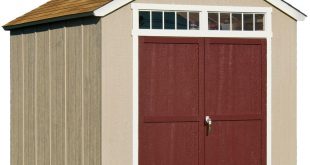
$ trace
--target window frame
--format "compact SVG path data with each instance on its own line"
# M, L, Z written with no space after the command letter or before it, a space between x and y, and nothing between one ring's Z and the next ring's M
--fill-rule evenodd
M272 36L271 23L271 17L272 7L247 7L225 6L212 6L190 5L181 5L159 4L150 4L134 3L131 5L133 12L133 34L141 36L181 36L212 37L225 37L250 38L264 38ZM164 12L175 12L175 16L177 16L177 12L187 12L189 16L189 12L199 12L199 30L189 30L189 17L188 20L187 29L176 29L178 28L170 29L165 29L164 20ZM219 25L218 30L209 30L208 15L209 11L211 13L219 13L219 18L218 22L220 23L220 13L230 13L230 19L232 19L232 13L242 13L242 30L232 30L232 20L230 20L230 30L221 30ZM152 11L161 11L163 16L163 29L152 29L152 24L151 22L150 29L139 29L139 11L150 11L150 16ZM253 14L253 30L249 31L244 30L244 19L243 15L248 13L249 14ZM255 31L255 14L264 14L264 30ZM177 26L177 19L175 19L175 25Z

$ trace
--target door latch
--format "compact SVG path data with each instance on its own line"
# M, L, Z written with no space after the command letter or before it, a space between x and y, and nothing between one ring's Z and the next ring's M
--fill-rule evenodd
M205 119L205 123L207 126L207 135L210 135L212 126L212 118L211 120L210 116L206 116Z

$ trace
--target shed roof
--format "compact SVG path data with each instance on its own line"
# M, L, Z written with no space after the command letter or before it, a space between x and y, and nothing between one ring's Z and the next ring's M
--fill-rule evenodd
M113 0L51 0L46 3L31 11L13 20L5 25L4 24L4 28L9 27L8 29L14 28L14 26L45 20L67 16L80 17L78 16L85 15L92 15L93 11L103 6L112 1Z
M29 12L22 16L15 19L8 23L3 26L6 30L37 24L62 20L70 19L85 16L104 16L128 3L129 3L135 0L50 0L50 1ZM305 20L306 15L299 10L283 0L265 0L293 18L297 20Z

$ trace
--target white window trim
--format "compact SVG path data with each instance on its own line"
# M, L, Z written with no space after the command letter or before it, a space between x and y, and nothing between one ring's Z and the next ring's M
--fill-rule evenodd
M131 7L132 7L133 12L137 12L140 10L148 11L146 10L167 11L195 11L200 12L200 30L189 30L167 29L139 29L139 23L138 16L135 16L133 20L133 35L148 36L174 36L187 37L185 36L194 37L228 37L259 38L272 37L271 22L271 17L272 7L247 7L225 6L212 6L190 5L181 5L159 4L150 4L132 3ZM208 12L225 12L248 13L261 13L265 14L264 31L247 31L234 31L230 30L226 31L216 30L208 30Z
M138 152L138 148L139 143L138 138L139 134L138 130L139 124L138 119L139 121L139 109L138 105L139 81L138 82L139 77L138 73L139 69L138 63L139 57L138 53L139 47L139 41L138 43L139 36L160 36L183 37L212 37L239 38L265 38L267 41L267 156L267 165L272 165L271 139L272 141L272 119L271 115L272 109L272 102L271 98L272 94L272 60L272 48L271 50L272 42L272 22L271 18L272 8L270 7L247 7L225 6L212 6L190 5L179 5L157 4L150 4L132 3L131 5L133 13L133 27L132 31L133 45L133 111L133 160L132 165L138 165L139 156ZM159 30L143 29L139 29L139 10L174 10L197 11L201 11L200 20L200 30ZM265 13L265 31L209 31L207 26L208 16L208 11L229 12L242 12L261 13Z

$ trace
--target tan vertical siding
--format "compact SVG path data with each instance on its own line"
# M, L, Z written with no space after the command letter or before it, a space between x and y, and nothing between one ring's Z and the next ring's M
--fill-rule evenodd
M12 158L12 165L101 165L101 36L101 25L98 19L87 18L63 22L42 25L20 30L23 32L13 31L11 38L12 43L11 48L12 51L11 60L12 105L11 110L12 128L11 132L12 138L12 148L11 152Z
M11 165L23 165L23 113L23 109L24 111L23 104L23 64L22 41L22 33L19 31L15 31L11 33L11 90Z
M83 37L84 42L83 47L83 102L84 102L83 106L84 140L84 165L101 165L101 102L101 41L101 27L97 27L102 24L96 25L90 23L84 25L83 30L84 30Z
M67 98L66 97L67 102L66 107L67 105L67 111L66 120L67 126L66 132L67 138L66 136L67 142L67 165L82 165L82 136L83 132L82 127L82 101L83 103L82 90L83 86L82 81L82 71L83 67L82 58L82 27L76 25L80 22L71 22L68 24L66 38L67 36L66 45L66 64L67 68L66 72L67 78L66 86Z
M35 83L36 51L36 44L35 37L36 35L32 29L26 29L23 39L24 66L24 165L36 165L36 123L35 125L36 117L36 109L35 102L36 94L35 95L36 88Z
M66 157L65 148L65 112L66 108L65 101L65 58L65 29L63 23L58 23L60 24L50 26L50 64L51 70L50 74L51 78L51 134L51 165L65 165L65 155Z
M48 26L44 25L37 28L37 51L36 79L36 125L37 132L36 130L37 153L37 165L50 165L50 73L50 68L49 61L50 63L49 54L49 35Z

